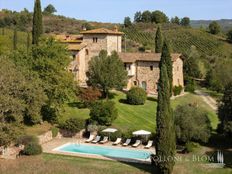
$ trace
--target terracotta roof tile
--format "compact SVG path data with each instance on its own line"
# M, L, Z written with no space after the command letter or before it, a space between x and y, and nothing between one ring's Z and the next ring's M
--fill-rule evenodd
M64 43L81 43L83 40L83 36L81 35L66 35L62 34L64 35L60 34L62 35L56 35L54 36L56 40L57 40Z
M123 35L124 33L123 32L115 31L104 28L101 28L97 29L90 30L84 31L82 31L81 34L106 34L119 35Z
M123 62L129 62L127 63L131 62L132 63L138 61L158 61L159 63L161 56L161 54L159 53L119 53L119 57L121 58ZM176 61L177 59L181 57L181 54L178 54L174 53L176 54L171 54L172 58L172 61Z
M68 44L67 47L69 51L79 51L85 47L86 47L86 44Z

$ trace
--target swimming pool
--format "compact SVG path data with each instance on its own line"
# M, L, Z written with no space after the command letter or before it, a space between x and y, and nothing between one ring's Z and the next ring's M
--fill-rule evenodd
M101 146L90 145L69 143L54 149L55 151L64 152L75 153L86 154L101 155L99 156L118 158L132 159L139 160L149 160L150 158L151 153L141 150L133 150L122 148L115 148L111 147Z

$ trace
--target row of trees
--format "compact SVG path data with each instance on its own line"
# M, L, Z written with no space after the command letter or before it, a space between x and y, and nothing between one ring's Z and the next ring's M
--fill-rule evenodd
M134 23L141 23L139 22L146 23L154 23L158 24L163 23L169 23L169 19L166 14L161 11L157 11L159 10L155 11L152 12L150 11L139 12L141 11L136 12L134 16ZM171 18L170 22L174 24L185 26L190 26L190 19L187 17L185 17L181 19L176 16L177 17ZM131 21L130 17L125 17L124 22L125 27L128 27L132 25L132 21Z
M33 19L33 15L32 13L28 11L29 10L25 8L20 12L12 11L5 9L4 9L1 11L2 15L2 17L0 17L0 26L1 28L8 27L15 27L16 25L16 28L22 31L27 31L31 24ZM52 4L49 4L48 6L44 8L43 13L45 15L50 15L55 13L56 12L57 12L55 8Z

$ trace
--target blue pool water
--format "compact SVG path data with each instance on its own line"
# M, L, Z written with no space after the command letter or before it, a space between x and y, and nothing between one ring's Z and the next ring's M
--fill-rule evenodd
M55 150L63 152L79 153L86 154L91 154L104 156L108 157L123 158L132 159L136 159L145 160L150 158L150 153L145 151L139 150L132 150L120 148L114 148L102 146L97 146L78 144L69 144L62 146L55 149Z

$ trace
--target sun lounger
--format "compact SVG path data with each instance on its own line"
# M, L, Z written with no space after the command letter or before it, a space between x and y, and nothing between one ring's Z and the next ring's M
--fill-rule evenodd
M150 140L150 142L149 140L147 144L144 148L148 149L152 146L153 142L153 141Z
M92 141L93 141L93 140L95 136L94 135L90 135L89 138L84 142L88 143Z
M136 142L131 146L136 147L137 147L141 144L141 140L136 140Z
M117 140L111 144L114 145L118 145L120 142L121 144L122 138L117 138Z
M131 140L132 139L127 139L125 143L124 142L123 146L128 146L130 144Z
M92 143L96 143L95 144L99 142L101 137L99 136L97 136L92 142Z
M103 144L107 142L108 142L108 137L104 137L102 141L99 142L102 144Z

